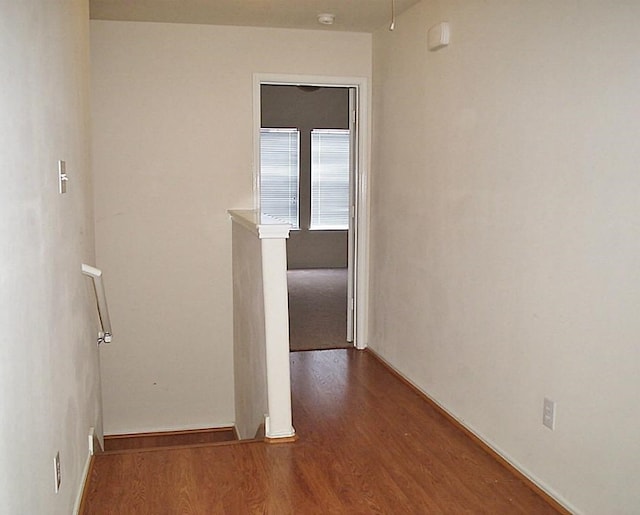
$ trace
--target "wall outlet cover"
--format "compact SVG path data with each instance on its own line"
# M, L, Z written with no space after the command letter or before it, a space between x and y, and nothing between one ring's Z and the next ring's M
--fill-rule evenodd
M547 427L552 430L555 430L556 407L556 403L548 398L544 398L543 411L543 425Z
M431 27L428 31L428 48L430 51L434 51L444 47L448 45L450 40L450 27L448 22L442 22Z

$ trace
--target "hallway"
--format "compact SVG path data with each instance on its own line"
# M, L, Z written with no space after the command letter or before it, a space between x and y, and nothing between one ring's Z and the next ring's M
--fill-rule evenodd
M371 353L349 349L291 353L294 423L299 439L293 444L267 444L258 442L97 455L87 484L83 514L247 514L378 513L455 514L459 513L522 514L557 513L550 506L449 422L423 399L382 365Z

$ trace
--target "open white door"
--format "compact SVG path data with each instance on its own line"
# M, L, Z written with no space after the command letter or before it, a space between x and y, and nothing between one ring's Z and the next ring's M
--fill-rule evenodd
M369 134L368 123L369 96L367 79L360 77L347 77L263 74L255 73L254 78L254 174L254 204L257 209L260 205L260 138L261 116L261 84L286 85L296 85L349 88L351 149L350 162L351 167L350 196L351 209L348 239L348 268L347 341L352 342L359 350L367 347L368 279L368 213L369 197L367 176L368 164Z
M349 118L350 140L350 174L349 187L350 211L348 237L348 268L347 299L347 342L354 342L355 308L355 285L357 259L356 252L357 212L356 203L358 187L357 186L358 175L357 171L358 165L358 126L357 121L358 117L357 108L357 88L349 88Z

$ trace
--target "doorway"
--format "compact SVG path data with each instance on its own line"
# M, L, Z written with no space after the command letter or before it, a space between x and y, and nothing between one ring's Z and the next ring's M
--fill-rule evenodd
M321 141L324 149L330 139L343 140L346 132L349 146L348 208L344 211L343 227L324 227L321 223L335 223L332 219L319 220L317 205L315 214L309 200L311 175L300 168L299 183L289 184L293 208L289 210L298 217L287 220L294 226L288 244L288 255L291 273L299 279L297 288L316 284L321 290L311 297L331 296L331 290L347 291L340 303L333 302L333 306L341 304L340 312L344 313L339 324L343 336L328 347L349 346L365 348L365 313L367 257L366 249L367 197L364 151L368 144L365 134L356 122L366 89L365 79L339 80L324 78L279 77L256 75L254 81L255 170L254 175L255 204L259 209L262 203L266 205L270 200L269 185L261 192L261 148L260 144L261 130L289 131L288 135L276 134L277 138L289 138L300 151L299 157L308 162L315 142ZM335 102L315 108L315 120L300 120L301 104L325 100L331 96ZM291 306L292 317L297 316L302 305ZM288 91L290 96L284 100L276 98ZM292 326L292 342L296 332Z

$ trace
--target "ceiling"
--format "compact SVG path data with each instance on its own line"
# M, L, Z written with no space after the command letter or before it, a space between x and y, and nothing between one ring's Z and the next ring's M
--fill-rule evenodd
M271 27L362 32L371 32L391 23L391 0L90 0L90 19L206 24ZM398 15L421 0L395 0L395 10ZM318 24L317 17L320 13L331 13L335 15L335 22L332 26Z

